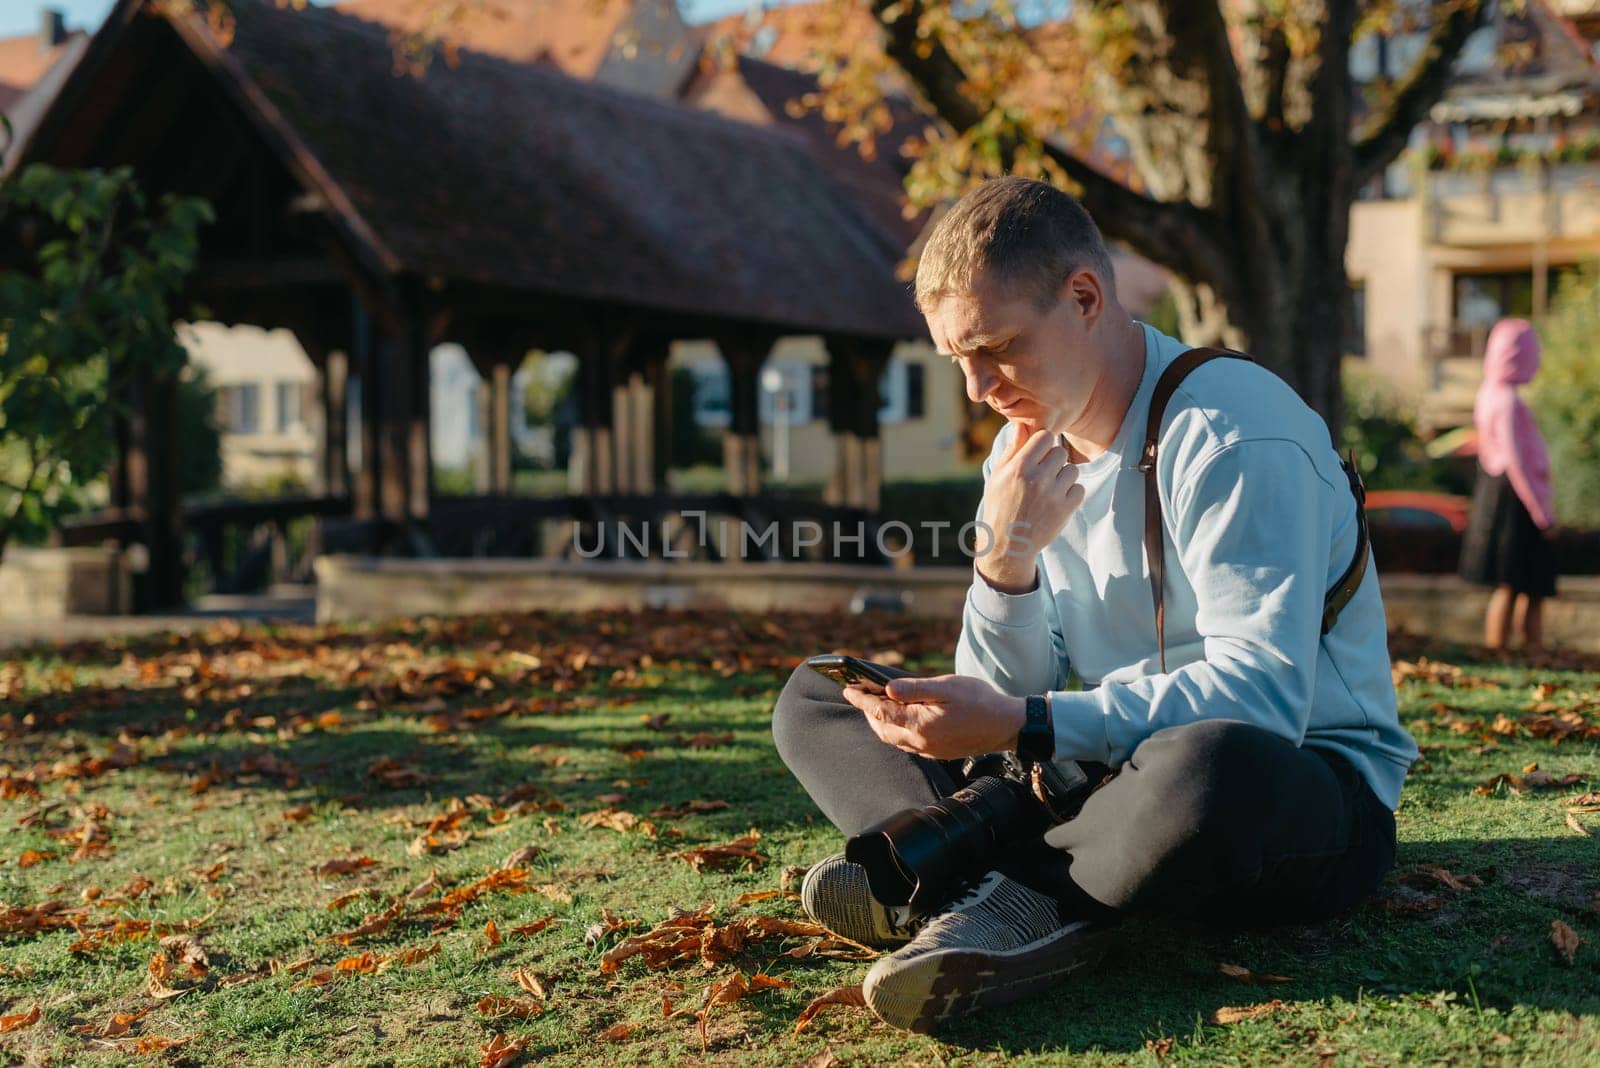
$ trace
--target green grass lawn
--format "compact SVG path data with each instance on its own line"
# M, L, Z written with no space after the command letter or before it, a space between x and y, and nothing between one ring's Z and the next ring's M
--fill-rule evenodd
M830 1008L798 1035L795 1021L813 996L859 982L869 964L830 957L812 936L777 934L654 971L638 956L605 970L604 955L679 911L711 906L718 927L752 916L804 918L789 895L736 904L840 846L771 749L768 712L792 664L812 651L903 652L912 670L948 670L951 621L660 614L629 616L526 616L411 622L371 628L217 629L205 635L31 650L0 667L0 1016L41 1017L0 1035L0 1063L478 1064L494 1035L523 1046L514 1063L993 1063L1600 1064L1600 809L1569 803L1600 786L1600 665L1555 658L1536 666L1407 647L1400 671L1403 715L1424 749L1399 810L1400 862L1376 902L1328 925L1243 934L1140 921L1098 972L1034 1000L958 1023L934 1038L892 1032L861 1008ZM752 833L765 862L753 870L695 870L680 854ZM709 1009L702 1042L696 1011L735 972L787 983ZM1557 920L1582 939L1569 963L1551 938ZM1223 963L1288 981L1252 985L1223 973ZM342 874L312 869L353 857L361 866ZM1477 790L1504 772L1520 780Z

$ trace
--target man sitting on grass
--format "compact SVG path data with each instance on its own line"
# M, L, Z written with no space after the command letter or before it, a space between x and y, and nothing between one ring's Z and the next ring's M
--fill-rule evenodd
M959 364L971 399L986 402L1008 420L985 464L980 539L952 675L917 679L895 671L885 699L798 669L773 709L777 751L827 817L846 837L959 789L962 757L1009 750L1034 761L1078 762L1100 784L1076 813L987 872L974 872L963 894L917 921L873 899L864 870L838 854L812 867L801 889L812 918L847 937L895 949L874 964L863 985L869 1007L891 1025L924 1031L951 1017L1012 1000L1097 961L1118 921L1138 914L1178 914L1229 926L1320 922L1368 896L1394 861L1396 803L1417 747L1398 722L1382 606L1354 481L1343 470L1323 421L1277 376L1243 359L1189 357L1156 398L1158 381L1188 347L1131 317L1118 301L1107 249L1094 223L1074 198L1042 183L1006 177L966 195L935 228L920 259L915 294L937 348ZM1144 444L1153 396L1159 416L1154 451ZM1158 497L1147 508L1147 467Z

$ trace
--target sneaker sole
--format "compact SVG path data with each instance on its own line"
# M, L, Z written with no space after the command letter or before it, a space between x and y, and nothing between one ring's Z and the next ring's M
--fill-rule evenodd
M881 1020L904 1030L928 1032L947 1020L1011 1002L1050 986L1074 972L1093 967L1101 961L1116 938L1113 929L1080 921L1040 939L1007 952L988 952L965 950L935 950L902 964L887 957L871 970L862 986L867 1004Z

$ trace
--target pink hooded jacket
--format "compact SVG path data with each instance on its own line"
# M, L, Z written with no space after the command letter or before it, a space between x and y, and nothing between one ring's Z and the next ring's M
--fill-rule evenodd
M1503 319L1493 327L1486 344L1483 381L1477 394L1474 411L1480 465L1489 475L1505 474L1538 528L1545 529L1554 524L1547 449L1528 406L1517 394L1516 387L1532 380L1541 362L1539 343L1531 323L1523 319Z

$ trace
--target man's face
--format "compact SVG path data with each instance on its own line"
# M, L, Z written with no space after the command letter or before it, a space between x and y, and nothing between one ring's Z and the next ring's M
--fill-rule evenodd
M962 372L970 400L987 403L1026 435L1040 429L1071 432L1080 420L1104 369L1104 358L1092 336L1103 306L1098 280L1084 269L1067 276L1053 305L1042 311L1029 299L1005 293L978 277L971 293L947 295L925 315L937 351L953 359Z

